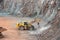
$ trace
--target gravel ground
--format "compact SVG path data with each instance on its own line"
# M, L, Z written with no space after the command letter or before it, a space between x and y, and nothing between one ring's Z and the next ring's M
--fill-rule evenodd
M27 32L29 31L23 31L17 30L17 28L15 26L17 22L20 22L18 21L22 19L20 17L20 19L16 17L17 18L13 17L0 17L0 26L6 28L8 30L4 32L2 32L5 37L5 38L0 39L1 40L60 40L60 28L57 28L57 26L53 27L50 28L40 35L32 35ZM29 18L28 20L30 20ZM23 17L23 19L24 19L24 18Z

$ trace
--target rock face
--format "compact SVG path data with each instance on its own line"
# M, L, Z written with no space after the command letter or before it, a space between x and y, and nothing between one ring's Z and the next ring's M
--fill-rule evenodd
M4 7L4 0L0 0L0 9L1 11Z
M59 10L57 15L59 16L55 16L57 17L52 21L54 21L51 28L47 30L42 34L40 36L40 40L60 40L60 20L58 19L60 19L59 15L60 17L60 12Z
M12 13L14 13L14 11L17 15L16 10L17 12L20 11L20 13L26 14L27 15L31 15L38 11L39 14L40 10L40 9L42 5L41 0L38 1L34 0L4 0L4 9L8 11L8 10ZM16 6L17 6L21 6L17 8ZM19 5L17 5L18 3ZM42 2L43 2L43 1L42 0ZM21 4L22 5L20 5L20 4ZM40 7L40 5L41 5L41 6ZM12 11L11 12L11 10L12 10Z
M49 0L37 0L39 1L35 0L4 0L4 7L5 11L8 11L11 15L15 14L13 15L18 15L18 16L23 14L23 16L26 15L24 16L29 16L33 15L37 13L37 15L42 14L45 15L47 10L49 9L47 8L45 8L44 7L46 4L47 6L48 7L49 3L48 5L45 3L48 3ZM45 9L46 9L46 10L45 11ZM43 13L44 13L45 14L43 14Z

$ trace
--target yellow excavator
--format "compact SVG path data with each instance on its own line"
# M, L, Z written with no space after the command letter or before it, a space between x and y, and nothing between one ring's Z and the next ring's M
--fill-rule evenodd
M31 24L27 22L19 22L21 23L17 23L17 28L20 30L34 30L34 26Z
M35 30L35 28L32 24L32 23L37 22L41 21L39 20L41 19L34 19L34 21L29 22L25 21L27 22L21 22L16 24L16 27L20 30Z

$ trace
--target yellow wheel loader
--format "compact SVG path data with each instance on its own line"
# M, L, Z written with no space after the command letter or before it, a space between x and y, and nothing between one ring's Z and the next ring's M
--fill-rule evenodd
M27 22L19 22L21 23L17 23L17 25L16 25L19 30L34 30L34 26L31 24Z

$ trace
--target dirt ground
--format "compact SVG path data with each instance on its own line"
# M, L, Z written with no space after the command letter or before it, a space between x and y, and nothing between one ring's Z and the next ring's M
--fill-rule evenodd
M27 32L28 31L23 31L17 30L16 26L15 26L17 22L19 19L14 17L0 17L0 27L3 27L7 29L7 31L3 32L2 32L4 36L4 38L0 39L1 40L60 40L60 28L54 27L51 28L44 33L43 33L40 35L32 35Z
M27 31L23 31L17 30L16 26L15 26L18 20L18 18L10 17L0 17L0 27L3 27L7 29L7 31L3 32L2 32L5 37L6 38L0 39L1 40L36 40L38 39L34 36L30 35Z

